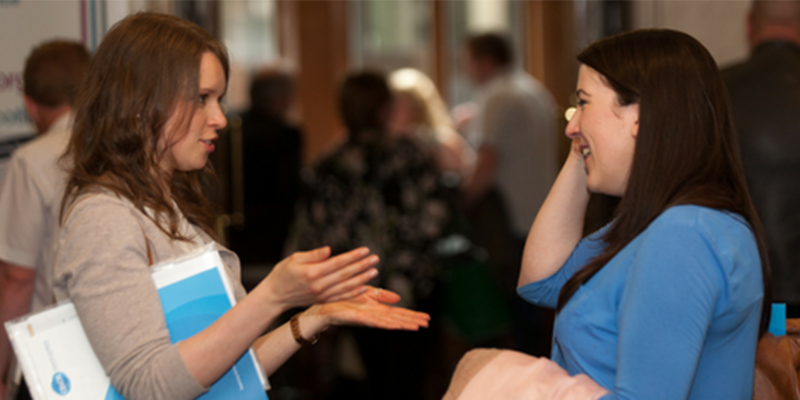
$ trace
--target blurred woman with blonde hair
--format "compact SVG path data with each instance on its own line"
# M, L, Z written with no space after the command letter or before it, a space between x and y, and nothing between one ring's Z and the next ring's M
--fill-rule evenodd
M393 72L389 78L389 84L395 96L395 104L389 126L391 133L411 136L425 148L433 152L437 166L441 172L460 175L465 174L465 166L470 164L468 159L472 156L472 150L454 128L446 107L434 83L425 74L418 70L410 68L405 68Z

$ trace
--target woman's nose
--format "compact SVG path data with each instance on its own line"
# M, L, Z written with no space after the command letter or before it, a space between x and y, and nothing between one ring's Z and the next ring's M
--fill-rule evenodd
M212 111L212 114L209 119L209 123L217 130L225 128L227 124L227 120L223 111L219 105Z

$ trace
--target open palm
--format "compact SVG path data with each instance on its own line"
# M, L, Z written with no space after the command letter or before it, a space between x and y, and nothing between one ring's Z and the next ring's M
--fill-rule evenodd
M359 325L392 330L417 330L421 327L427 327L430 318L428 314L390 305L396 303L400 300L400 296L391 291L371 288L366 292L349 300L330 303L320 305L319 314L327 319L330 325Z

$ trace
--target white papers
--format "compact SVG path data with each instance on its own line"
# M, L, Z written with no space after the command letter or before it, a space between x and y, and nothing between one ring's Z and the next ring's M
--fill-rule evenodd
M91 348L72 303L64 303L44 311L7 322L5 326L34 400L120 400L124 399L114 389ZM235 304L232 288L218 252L210 244L189 255L152 267L153 277L159 291L172 343L183 340L206 328ZM258 400L267 399L265 391L269 386L251 348L201 399L237 399Z
M116 391L111 387L110 382L92 349L84 332L72 303L66 303L14 321L6 322L5 326L32 396L36 400L53 400L57 399L72 400L115 399Z

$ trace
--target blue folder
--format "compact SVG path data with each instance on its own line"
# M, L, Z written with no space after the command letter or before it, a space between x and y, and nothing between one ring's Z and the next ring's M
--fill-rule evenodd
M165 286L158 289L165 315L168 329L173 343L189 338L209 326L233 306L231 293L226 289L224 267L220 265ZM247 351L231 369L213 385L208 392L198 398L203 400L224 399L263 400L267 398L252 352Z

